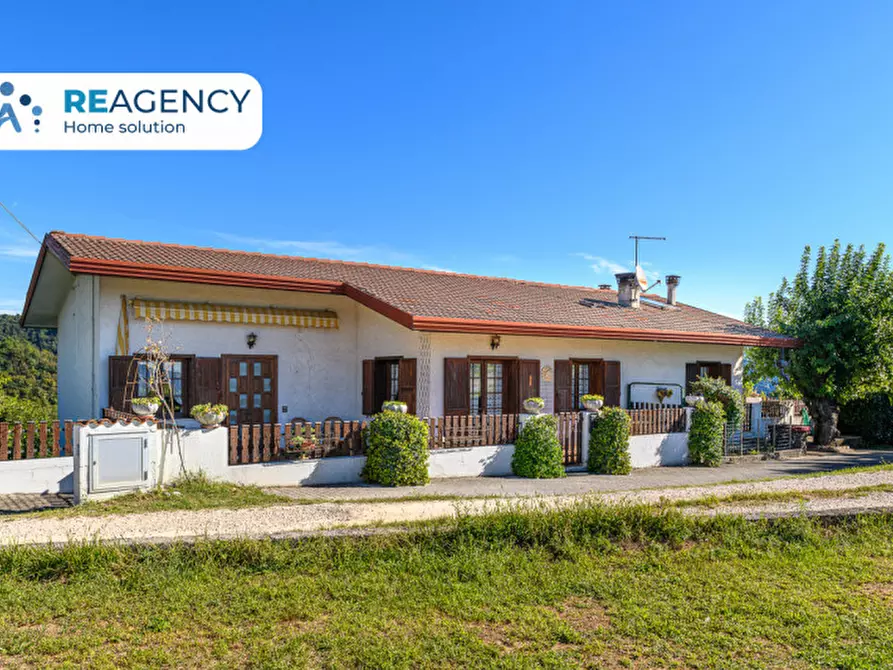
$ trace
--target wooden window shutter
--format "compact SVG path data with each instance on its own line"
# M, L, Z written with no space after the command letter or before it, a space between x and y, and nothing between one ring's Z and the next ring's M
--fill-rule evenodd
M109 407L121 411L126 412L130 411L129 402L125 407L125 389L127 384L129 372L135 379L138 371L137 365L132 356L110 356L108 360L109 368L109 392L108 399Z
M698 380L699 365L696 363L687 363L685 367L685 385L686 393L691 393L691 384Z
M593 361L588 364L589 370L589 386L588 393L605 396L605 392L606 386L605 382L606 368L604 361Z
M555 413L573 411L572 390L572 369L570 360L555 360L554 365L554 393L555 397L554 406Z
M375 402L375 361L371 359L367 359L362 361L362 411L363 415L370 416L377 412L374 406Z
M221 386L222 376L222 370L221 359L217 357L196 357L194 361L193 376L193 392L191 400L192 406L207 403L216 404L222 402ZM186 415L191 411L191 406L184 408Z
M470 414L469 399L469 366L467 358L444 358L444 415L462 416Z
M721 377L725 380L727 384L731 386L732 382L732 368L731 364L721 364Z
M621 402L621 363L618 361L604 361L604 402L605 406L619 407Z
M399 401L407 403L407 412L410 414L416 414L417 377L416 372L417 368L416 359L403 359L399 360L398 379L399 390L398 395Z
M527 398L540 396L540 360L521 360L519 364L520 388L520 401L522 402Z
M519 359L503 361L503 406L502 410L504 414L519 414L521 411Z

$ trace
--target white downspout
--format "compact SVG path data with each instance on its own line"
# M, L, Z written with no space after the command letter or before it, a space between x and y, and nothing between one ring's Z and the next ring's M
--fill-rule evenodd
M98 379L100 360L99 324L100 304L100 278L95 275L91 275L91 320L92 338L91 391L91 418L100 418Z

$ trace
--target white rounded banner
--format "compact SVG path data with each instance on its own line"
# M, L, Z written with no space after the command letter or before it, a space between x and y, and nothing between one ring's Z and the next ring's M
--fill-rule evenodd
M256 145L262 134L262 87L251 75L239 73L0 73L0 150L244 150Z

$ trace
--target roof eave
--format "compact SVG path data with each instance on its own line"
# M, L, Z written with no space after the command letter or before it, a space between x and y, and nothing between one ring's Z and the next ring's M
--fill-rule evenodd
M413 318L412 327L416 330L431 332L479 333L598 339L710 344L786 348L796 348L800 346L799 340L791 338L720 333L681 331L629 328L617 328L476 320L417 316Z

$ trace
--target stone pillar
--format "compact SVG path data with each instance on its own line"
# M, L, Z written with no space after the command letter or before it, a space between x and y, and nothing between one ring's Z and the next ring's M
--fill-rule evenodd
M431 396L431 351L432 351L430 334L421 332L418 335L417 369L416 390L417 395L416 402L416 412L419 417L427 417L431 416L430 398Z
M599 417L599 412L593 412L583 411L581 414L581 453L582 463L584 467L588 466L590 439L591 430L595 420Z
M685 407L685 432L690 433L691 431L692 417L694 409L693 407Z

